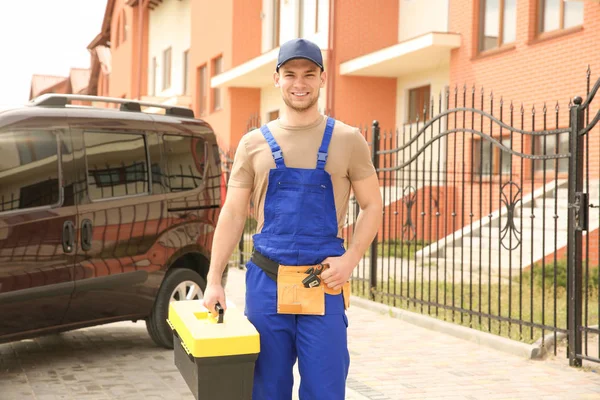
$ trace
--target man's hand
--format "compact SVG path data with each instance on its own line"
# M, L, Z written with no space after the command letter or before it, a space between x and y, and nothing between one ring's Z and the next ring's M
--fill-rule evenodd
M356 264L351 261L348 256L342 256L340 257L329 257L321 262L324 264L329 264L329 268L327 268L320 274L323 281L330 289L335 290L341 289L344 283L348 281Z
M215 306L217 302L221 305L224 311L226 311L226 305L225 292L223 286L220 284L211 284L209 283L206 288L203 299L203 305L211 312L214 317L217 317L218 315L217 311L215 310Z

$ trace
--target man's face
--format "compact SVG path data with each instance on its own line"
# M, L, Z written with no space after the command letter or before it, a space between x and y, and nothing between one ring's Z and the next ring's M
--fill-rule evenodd
M309 60L303 59L295 59L287 62L280 67L279 71L274 74L275 85L281 89L283 99L286 105L297 112L302 112L308 110L316 104L319 98L320 88L324 87L326 75L316 64Z

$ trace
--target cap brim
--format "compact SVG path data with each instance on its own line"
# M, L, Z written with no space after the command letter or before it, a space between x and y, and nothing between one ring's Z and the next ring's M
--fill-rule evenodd
M296 56L287 59L283 61L277 65L276 70L277 71L279 70L281 66L290 61L296 59L305 59L313 62L314 63L323 70L324 70L324 67L320 63L313 59L309 57L301 56Z

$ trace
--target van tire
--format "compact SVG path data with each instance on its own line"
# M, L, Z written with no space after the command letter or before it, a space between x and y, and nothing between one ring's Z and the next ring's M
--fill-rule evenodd
M167 322L169 305L172 300L172 297L176 288L186 282L194 282L200 290L194 299L201 299L206 288L206 282L198 273L190 269L184 268L176 268L169 271L166 275L157 294L155 303L150 315L146 320L146 326L150 337L158 346L173 350L173 333Z

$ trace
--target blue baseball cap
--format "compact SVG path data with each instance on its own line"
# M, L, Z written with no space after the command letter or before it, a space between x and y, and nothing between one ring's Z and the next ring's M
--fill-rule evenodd
M278 72L280 67L285 63L293 59L303 58L311 61L318 65L323 71L324 69L322 55L320 48L314 43L305 39L300 38L296 39L293 39L282 44L280 48L276 70Z

